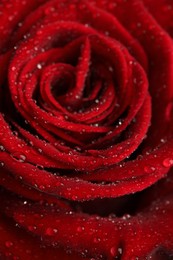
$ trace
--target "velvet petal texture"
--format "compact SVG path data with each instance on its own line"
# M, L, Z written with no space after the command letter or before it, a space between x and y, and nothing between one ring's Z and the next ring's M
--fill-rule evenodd
M173 31L173 2L168 0L128 0L93 0L89 1L81 0L23 0L1 0L0 5L0 126L0 180L1 206L0 229L2 235L0 239L0 255L1 259L107 259L154 259L168 259L173 257L173 230L172 226L173 210L173 176L172 172L173 160L173 43L172 39Z

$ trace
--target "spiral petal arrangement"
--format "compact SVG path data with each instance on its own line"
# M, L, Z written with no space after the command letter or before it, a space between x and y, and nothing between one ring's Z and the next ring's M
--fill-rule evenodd
M11 1L1 0L0 5L0 69L0 181L2 202L0 208L1 214L0 227L3 235L0 239L0 253L3 259L39 259L73 259L73 256L64 253L78 252L80 256L74 255L74 259L102 259L155 259L170 256L173 250L173 229L171 225L173 215L172 178L171 167L173 163L173 56L172 27L173 3L168 0L132 0L128 1L82 0L38 0ZM106 202L112 203L112 215L107 215L104 211ZM102 212L90 213L92 204ZM135 201L134 197L138 197L138 205L133 205ZM130 205L130 213L125 209L126 205Z

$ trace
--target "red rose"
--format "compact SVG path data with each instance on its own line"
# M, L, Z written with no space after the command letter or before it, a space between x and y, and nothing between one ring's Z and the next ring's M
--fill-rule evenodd
M170 169L173 164L173 52L172 36L173 32L173 0L90 0L23 0L1 0L0 5L0 66L1 70L0 79L0 158L1 162L0 251L2 259L120 259L126 260L139 259L172 259L173 255L173 177Z

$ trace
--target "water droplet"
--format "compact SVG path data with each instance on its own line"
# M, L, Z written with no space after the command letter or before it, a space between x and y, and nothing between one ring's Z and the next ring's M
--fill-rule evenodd
M13 66L11 69L13 70L11 71L15 71L16 69L17 68Z
M122 248L118 248L118 252L121 256L122 254Z
M20 162L24 162L26 160L26 156L21 154L19 160Z
M56 229L50 228L50 227L46 229L45 234L49 236L52 236L57 233L58 230Z
M122 219L125 220L129 219L130 217L131 219L131 215L130 214L126 214L124 215L123 215Z
M73 195L72 197L72 201L73 199L74 201L77 200L77 196L75 195Z
M78 226L77 228L77 232L82 232L84 229L84 227Z
M13 243L10 241L6 241L5 244L5 246L9 248L9 247L13 246Z
M99 243L100 239L101 238L95 237L93 240L94 243Z
M45 169L44 168L44 167L45 166L36 164L36 167L41 170Z
M5 150L4 146L0 145L0 151L5 151Z
M55 8L53 7L49 7L45 9L45 13L46 15L50 15L51 13L55 11Z
M38 62L37 67L38 69L42 69L42 65L39 63Z
M133 80L134 84L138 83L137 82L137 79L135 77Z
M113 67L109 66L109 68L108 68L110 72L113 72Z
M4 162L0 162L0 166L4 167L3 166L5 165Z
M164 159L163 164L164 167L169 167L173 165L173 159L169 158L165 158L167 159Z
M131 61L130 59L129 64L132 65L133 63L132 59Z
M76 146L75 149L76 151L81 152L82 149L81 148Z
M145 165L144 170L146 173L151 173L155 171L155 168L151 166L146 166Z
M160 138L160 141L161 143L165 143L166 141L166 140L162 138L161 140Z
M9 21L12 21L14 18L14 16L10 16L8 17Z
M36 230L36 226L28 226L28 230L31 231L32 231Z
M105 31L105 35L108 36L110 35L109 31Z
M22 154L20 154L17 152L15 153L14 153L10 156L15 160L20 162L24 162L26 160L26 156Z
M119 125L122 125L123 121L121 118L118 122Z
M113 246L110 250L111 255L114 256L116 255L116 248L114 247Z
M67 210L66 215L72 215L74 213L72 211L68 211Z

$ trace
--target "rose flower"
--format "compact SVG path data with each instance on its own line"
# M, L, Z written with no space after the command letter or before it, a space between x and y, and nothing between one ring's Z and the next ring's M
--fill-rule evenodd
M173 0L5 0L0 0L0 7L0 142L0 193L1 197L0 210L0 258L17 260L44 259L70 260L76 259L104 260L108 259L137 260L152 259L158 260L173 259L173 173L170 168L173 164L173 42Z

